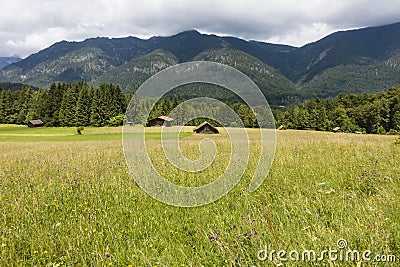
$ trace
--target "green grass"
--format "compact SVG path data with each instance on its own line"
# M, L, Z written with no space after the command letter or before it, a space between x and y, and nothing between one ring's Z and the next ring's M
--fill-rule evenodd
M122 140L122 131L121 127L87 127L83 130L81 135L77 134L76 127L51 127L29 128L26 126L0 124L0 142L64 142L87 141L103 141ZM146 139L161 139L161 132L155 132L152 128L146 135ZM191 132L180 133L180 137L190 136ZM172 134L169 136L163 138L175 138ZM142 135L138 135L139 138Z
M103 139L108 135L120 135L121 128L86 128L81 136L74 136L75 128L49 128L33 129L21 128L7 129L1 125L0 135L7 135L0 145L0 266L214 266L274 266L271 262L257 260L257 252L267 246L276 250L313 249L320 252L330 247L335 248L338 239L345 238L351 249L370 250L374 253L400 255L400 212L399 208L400 184L400 146L394 144L396 136L337 134L318 132L278 131L275 161L266 181L254 194L246 191L258 157L253 153L247 170L237 187L219 201L198 208L177 208L158 202L139 189L127 170L120 140ZM197 175L185 175L173 169L160 152L158 129L154 129L149 140L149 153L156 162L158 171L177 183L188 184L212 180L214 174L222 171L225 163L224 150L212 167L216 169ZM182 139L185 152L189 157L198 155L198 142L204 135L189 135ZM25 142L14 142L11 134L57 134L57 140L27 140L33 136L16 136ZM253 152L258 149L257 129L249 132ZM343 262L325 262L315 262L315 266L348 266ZM74 139L66 139L71 131L73 138L91 136L90 140L79 142ZM223 146L225 136L212 136L218 146ZM313 263L289 262L284 266L309 266ZM380 263L376 266L398 266ZM353 262L350 266L359 266Z

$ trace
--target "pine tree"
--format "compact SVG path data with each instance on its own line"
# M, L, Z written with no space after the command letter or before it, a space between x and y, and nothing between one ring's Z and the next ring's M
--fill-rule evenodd
M91 102L90 115L90 125L97 126L103 126L103 113L100 103L101 105L101 90L98 88L97 88L93 91L92 104Z
M12 116L11 123L22 124L28 123L27 122L27 117L26 117L30 108L32 95L33 91L30 86L26 86L24 85L21 90L18 91L14 93L15 99L12 105L14 106L15 112Z
M58 118L63 97L64 94L68 86L69 85L59 83L57 84L53 83L50 87L49 91L45 97L43 110L45 111L45 114L43 114L42 121L48 126L59 126L59 120Z
M46 111L44 110L43 110L45 98L46 98L47 92L45 89L41 89L32 93L32 95L30 107L26 117L27 117L27 121L35 119L42 119Z
M78 98L80 87L79 89L80 84L78 83L74 83L67 89L63 96L63 97L60 108L59 115L59 120L60 126L65 126L70 127L75 126L76 120L75 113L76 109L76 105Z
M85 83L81 89L79 93L78 99L76 104L75 115L76 120L75 123L78 126L86 126L90 125L90 116L92 99L92 95L93 91L91 87L90 89Z
M0 123L10 123L9 120L9 115L11 114L12 100L12 94L10 90L0 90Z

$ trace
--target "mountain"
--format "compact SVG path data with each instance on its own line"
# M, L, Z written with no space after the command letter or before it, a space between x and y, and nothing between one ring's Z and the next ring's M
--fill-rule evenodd
M1 69L13 63L15 63L21 61L22 59L18 57L13 56L11 57L0 57L0 69Z
M177 64L179 61L175 55L168 51L161 49L157 49L149 53L140 57L135 58L113 69L101 76L97 78L94 82L98 84L106 82L107 83L112 83L119 84L123 90L123 91L128 92L133 85L137 86L141 84L150 77L161 70L173 65Z
M0 70L0 82L25 83L40 87L47 87L53 82L71 82L77 80L84 80L91 83L110 82L120 84L126 92L133 84L139 85L150 76L162 69L175 64L195 60L209 60L224 63L237 68L253 79L274 104L278 105L291 103L314 97L332 97L342 92L372 93L400 83L400 23L383 26L336 32L318 41L299 47L244 40L234 37L224 37L202 34L194 30L182 32L172 36L164 37L158 36L147 39L140 39L135 37L117 38L106 38L102 37L87 39L81 42L59 42L20 61L9 65Z
M288 103L292 102L293 98L297 98L295 84L281 74L273 68L262 61L254 57L249 54L230 47L207 50L197 55L194 60L219 62L237 69L245 74L256 83L259 88L271 103L278 104Z
M289 61L292 67L292 71L285 73L297 82L300 78L305 82L309 81L316 75L328 68L343 65L363 65L377 61L383 61L388 60L400 52L400 23L378 27L371 27L362 29L338 32L330 35L314 43L309 44L293 52L289 57Z

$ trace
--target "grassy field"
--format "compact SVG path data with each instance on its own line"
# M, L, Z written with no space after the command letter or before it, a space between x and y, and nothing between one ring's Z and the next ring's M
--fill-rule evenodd
M373 255L395 255L398 263L362 263L324 260L320 261L287 261L286 266L398 266L400 258L400 145L396 145L394 136L336 134L323 132L281 131L277 132L277 147L274 164L264 184L254 193L248 193L247 188L258 157L252 157L242 180L227 196L212 204L195 208L178 208L158 202L142 191L135 183L127 170L121 144L121 128L86 128L80 137L74 128L51 128L29 129L25 127L0 125L0 266L273 266L282 262L276 259L272 262L259 260L256 255L267 246L269 250L314 250L318 253L330 248L337 249L337 241L343 237L351 250L371 250ZM221 172L226 164L224 154L230 152L223 149L209 171L185 176L172 169L161 153L157 130L149 134L149 152L160 173L167 174L173 182L186 185L208 183L216 172ZM198 143L204 136L187 133L182 140L187 156L194 158L198 155ZM257 130L249 130L252 151L257 151ZM217 145L225 139L223 135L213 137Z

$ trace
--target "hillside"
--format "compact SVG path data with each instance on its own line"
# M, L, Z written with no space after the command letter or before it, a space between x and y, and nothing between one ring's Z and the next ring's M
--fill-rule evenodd
M212 49L201 53L194 58L194 60L210 61L222 63L228 65L241 71L254 81L267 98L270 103L277 105L288 103L296 101L296 89L294 84L289 80L274 69L255 57L241 51L229 48L216 49L218 50Z
M180 61L170 52L161 49L157 49L145 55L131 60L115 68L96 79L94 83L99 84L105 82L118 84L124 92L128 92L133 84L137 86L144 82L147 79L159 71L163 69L176 64Z
M0 57L0 69L1 69L13 63L15 63L21 61L22 59L18 57L14 57L15 56L11 57Z
M39 87L48 87L53 82L70 82L81 80L96 84L103 82L112 82L121 85L125 92L134 83L139 84L156 72L173 64L195 60L209 60L224 63L241 70L252 78L268 96L270 101L276 104L285 104L298 102L313 97L333 97L339 93L348 92L373 93L400 83L400 23L377 27L372 27L355 30L336 32L322 39L299 48L256 41L247 41L240 38L201 34L195 30L182 32L172 36L164 37L157 36L145 40L134 37L118 38L93 38L78 42L59 42L20 61L9 65L0 70L0 82L24 83Z

